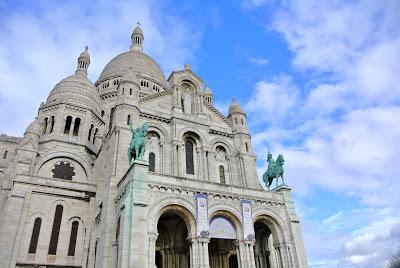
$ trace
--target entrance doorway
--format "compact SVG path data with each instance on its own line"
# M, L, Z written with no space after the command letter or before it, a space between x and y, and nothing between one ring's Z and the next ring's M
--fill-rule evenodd
M255 222L254 226L255 232L255 237L256 241L254 251L255 258L256 268L271 268L271 259L273 251L272 250L273 246L272 235L271 231L265 223L259 222Z
M236 229L233 225L226 217L218 216L213 219L210 223L209 232L210 232L209 255L209 260L210 268L238 268L238 263L236 246L234 244L237 239Z
M234 244L235 240L229 239L225 239L211 238L209 245L209 250L210 268L238 268L238 263L237 258L236 247Z
M187 240L188 234L188 230L184 220L177 214L173 211L167 211L159 219L157 227L159 235L156 244L155 260L157 268L186 268L190 267L190 257L189 244Z

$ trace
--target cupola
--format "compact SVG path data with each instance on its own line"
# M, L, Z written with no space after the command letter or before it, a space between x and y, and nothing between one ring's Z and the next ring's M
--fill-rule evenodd
M90 56L88 52L88 46L86 46L85 49L80 55L78 59L78 63L77 68L75 73L76 75L80 75L86 77L87 77L87 72L90 62Z
M131 36L132 43L130 49L132 51L143 51L142 42L143 44L144 37L143 32L140 26L140 23L138 22Z

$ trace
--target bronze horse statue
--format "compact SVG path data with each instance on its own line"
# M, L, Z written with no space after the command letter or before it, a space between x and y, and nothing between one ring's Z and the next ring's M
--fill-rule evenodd
M284 159L282 155L283 154L279 154L275 162L273 158L272 159L272 155L269 151L268 154L267 159L268 163L268 167L267 171L263 174L263 180L265 183L268 189L269 190L272 183L275 178L276 180L276 186L278 186L278 182L279 178L281 176L283 185L285 184L283 175L284 173L283 165L284 163Z
M132 157L135 161L136 159L140 160L143 158L145 150L146 142L147 141L146 137L148 130L148 123L143 123L142 127L134 129L131 124L130 128L132 133L132 136L129 148L128 147L128 152L129 166L131 165L132 159Z

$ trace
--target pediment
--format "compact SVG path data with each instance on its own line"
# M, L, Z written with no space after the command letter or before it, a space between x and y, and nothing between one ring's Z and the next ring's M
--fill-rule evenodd
M171 111L173 104L172 95L172 91L168 90L163 92L158 93L143 97L140 100L140 106L144 108L152 110L156 110L164 113L169 112Z
M231 129L231 124L228 118L226 117L213 106L210 104L206 102L204 102L204 108L205 106L204 112L209 115L212 122L220 127L227 128Z

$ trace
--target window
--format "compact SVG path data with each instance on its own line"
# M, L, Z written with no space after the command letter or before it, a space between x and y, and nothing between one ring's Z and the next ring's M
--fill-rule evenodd
M81 119L80 118L76 118L75 121L73 132L73 136L78 136Z
M36 218L34 222L32 234L30 244L28 253L30 254L34 254L36 253L39 236L41 226L41 222L42 222L41 218Z
M219 166L219 171L220 181L221 183L225 183L225 173L224 168L221 164L221 166Z
M149 171L154 172L155 172L155 155L152 151L149 155Z
M241 124L244 125L244 122L242 118L241 119Z
M237 126L237 118L235 118L235 123Z
M71 116L67 116L67 117L64 130L64 134L69 134L70 128L71 128L72 118Z
M3 159L6 159L8 154L8 151L6 150L3 155Z
M131 117L129 114L127 117L127 125L130 125L131 123Z
M57 205L54 218L52 229L49 248L48 253L50 255L56 255L58 242L59 235L61 222L62 218L63 210L63 206L61 205Z
M88 141L90 141L92 132L93 130L94 125L92 123L91 126L89 130L88 137Z
M95 142L96 136L98 132L98 128L96 128L93 136L93 144L95 144Z
M78 221L73 221L75 222L72 222L70 238L68 252L68 256L74 256L75 254L76 243L77 239L77 235L78 231L79 223Z
M186 140L185 144L186 160L186 173L189 174L194 174L194 165L193 148L193 144L191 141L187 140Z
M132 88L130 88L129 95L132 95Z
M50 133L52 133L54 128L55 121L55 117L53 116L51 116L51 122L50 129Z
M44 123L43 134L45 134L47 129L48 124L48 120L47 116L44 120Z
M101 117L104 117L105 111L103 109L101 112Z
M247 153L249 151L248 144L246 141L245 145Z
M113 123L113 119L115 110L115 107L111 108L111 109L109 121L109 129L111 129Z

